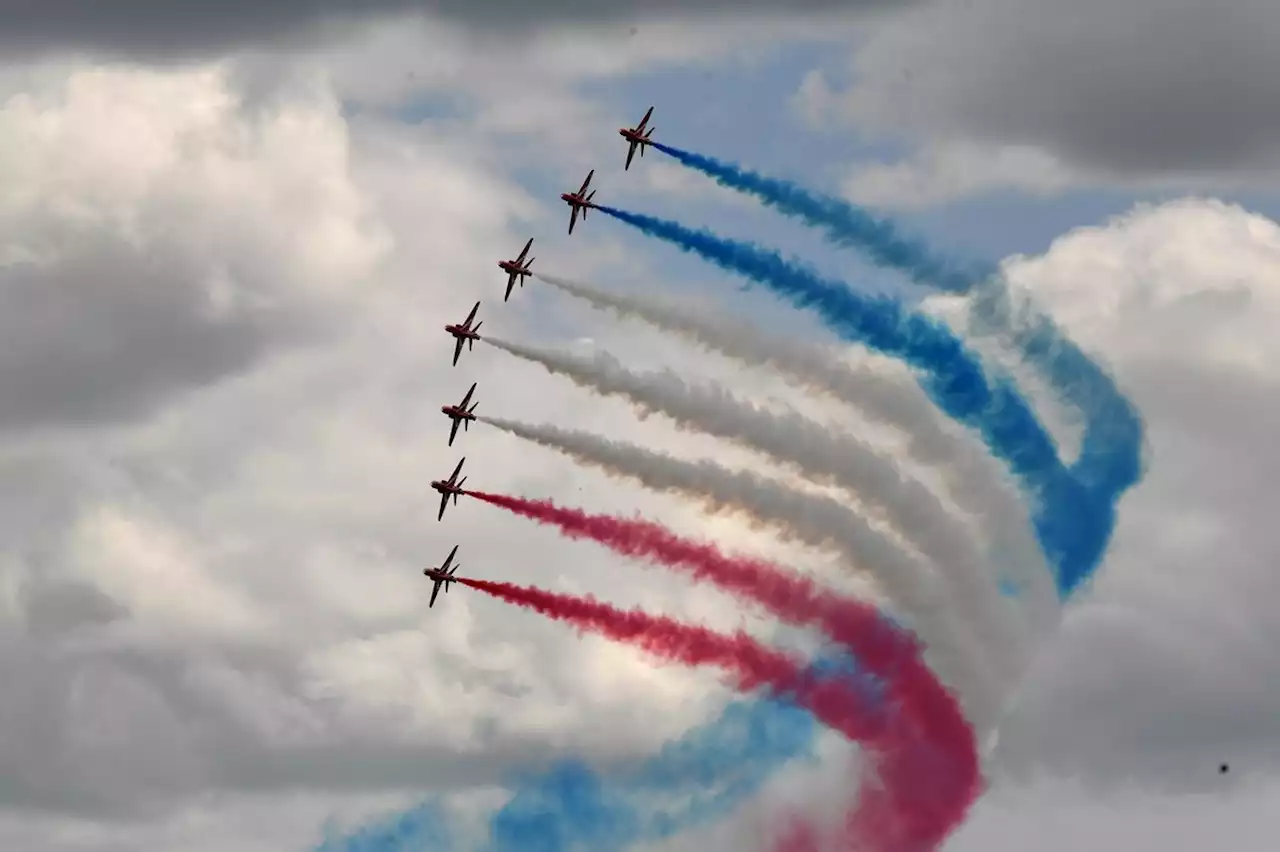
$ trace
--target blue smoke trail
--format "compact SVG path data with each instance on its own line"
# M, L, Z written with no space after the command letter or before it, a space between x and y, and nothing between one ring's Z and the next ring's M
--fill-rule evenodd
M822 231L830 243L859 250L880 266L901 272L916 283L954 294L978 293L974 305L979 325L991 334L1006 335L1027 361L1042 373L1065 401L1082 411L1087 425L1079 459L1069 470L1095 500L1108 504L1100 511L1113 517L1118 499L1141 479L1144 430L1137 410L1108 375L1046 316L1035 316L1029 327L1020 329L1014 324L1007 287L1003 286L996 264L976 264L968 270L934 253L923 241L905 236L893 221L876 217L863 208L834 197L808 190L790 181L768 177L732 163L654 142L652 146L726 187L752 195L770 207Z
M425 802L415 808L360 828L342 838L330 837L317 846L315 852L399 852L457 849L457 843L444 806L438 802Z
M979 360L944 324L918 313L905 313L899 303L887 298L857 294L842 282L822 278L816 271L753 244L725 239L705 229L695 230L674 222L600 205L599 211L771 289L801 308L812 309L845 338L901 360L921 371L917 378L930 398L952 418L976 430L994 455L1006 463L1036 503L1034 516L1037 535L1063 597L1069 595L1093 572L1107 546L1114 523L1114 503L1095 500L1062 465L1056 445L1026 401L1008 379L988 377Z
M977 289L973 306L980 330L1003 337L1045 376L1064 400L1084 413L1085 431L1079 459L1070 469L1073 476L1099 500L1108 501L1114 507L1123 493L1136 485L1143 475L1144 426L1136 407L1119 389L1112 378L1059 329L1051 319L1041 314L1015 322L1012 317L1013 307L1006 288L990 285Z
M659 840L725 815L760 789L775 770L792 759L810 754L818 726L810 712L778 699L732 702L716 720L690 731L631 772L605 777L580 760L564 761L535 776L518 779L514 796L490 818L486 852L569 852L573 850L621 850L637 843ZM461 848L443 802L436 799L362 827L344 837L329 837L314 852L453 852ZM678 810L662 809L661 800L674 794L684 798ZM833 660L818 666L837 665Z
M903 272L916 282L952 292L967 292L974 282L992 276L996 271L995 267L979 267L966 271L955 269L955 263L935 256L922 241L905 236L892 221L875 217L869 212L838 198L814 193L790 181L769 177L711 157L654 142L652 146L687 166L705 174L723 186L752 195L768 206L822 230L831 243L861 250L878 265Z

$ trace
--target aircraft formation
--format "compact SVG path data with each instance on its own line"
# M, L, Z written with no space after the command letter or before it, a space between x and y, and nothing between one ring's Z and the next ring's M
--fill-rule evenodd
M456 340L452 362L456 366L465 345L469 352L480 337L478 330L482 323L475 321L481 303L477 302L462 323L444 325L444 330ZM631 128L620 128L617 133L629 143L623 171L628 171L637 149L643 158L645 148L653 142L651 138L654 128L647 125L655 107L650 106L638 124ZM523 288L525 278L533 274L530 267L535 258L527 256L534 242L531 237L515 259L499 261L497 265L508 276L503 301L507 302L517 282ZM595 190L587 191L595 172L591 169L578 191L561 193L560 197L570 208L568 234L572 234L579 215L585 221L588 210L596 207L593 201ZM452 446L460 424L466 432L470 421L476 420L474 412L479 403L470 403L478 383L473 383L459 404L442 406L441 411L452 421L447 445ZM455 576L458 566L452 563L459 546L455 545L441 566L424 568L423 574L434 582L428 606L432 608L442 587L447 594L449 586L460 579ZM466 493L463 487L467 477L458 478L465 461L464 456L447 479L431 481L431 488L442 495L437 518L440 522L451 498L456 505L459 496Z

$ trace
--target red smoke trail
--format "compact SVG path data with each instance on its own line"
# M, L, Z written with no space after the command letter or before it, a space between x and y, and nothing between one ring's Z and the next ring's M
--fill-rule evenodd
M860 711L862 702L848 683L835 678L816 677L806 672L802 664L781 653L767 648L741 630L729 636L703 627L684 624L668 617L656 616L637 610L623 610L591 598L560 594L528 586L458 577L457 582L507 602L529 608L554 619L571 622L580 629L593 631L611 639L630 644L661 658L693 666L714 665L734 674L740 690L748 691L766 686L779 696L790 698L811 710L822 722L856 740L875 736L885 729L885 714Z
M933 848L960 823L980 791L981 781L974 735L954 697L939 683L922 659L915 639L887 622L873 607L835 594L763 560L728 556L713 545L689 541L652 522L591 514L543 502L480 492L467 492L478 499L541 522L556 525L567 537L591 539L623 555L646 557L667 566L682 569L731 593L758 603L786 622L817 625L834 641L852 650L861 667L882 678L901 713L876 744L884 786L867 789L850 819L849 832L879 848L908 851ZM807 848L811 843L797 841L791 848Z

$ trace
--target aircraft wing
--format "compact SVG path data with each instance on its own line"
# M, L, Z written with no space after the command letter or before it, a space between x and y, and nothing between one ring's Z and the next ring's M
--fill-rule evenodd
M447 572L449 567L450 566L458 548L458 545L455 545L440 568L441 572Z
M465 409L473 394L477 386L478 382L472 385L469 391L468 391L459 405L459 408Z
M453 358L453 365L456 366L466 339L459 336L456 341L455 352Z
M478 301L472 309L463 324L463 327L469 329L471 323L474 319L481 303Z
M632 140L629 144L629 148L624 167L624 171L627 170L632 162L638 143Z
M448 445L451 446L456 437L456 433L462 420L459 418L454 418L452 422Z
M504 297L504 301L508 300L516 282L517 277L517 273L511 272L509 275L509 279Z
M431 597L429 603L429 608L433 607L435 601L439 593L442 581L437 578L434 582Z
M441 497L441 502L438 514L438 521L442 520L443 513L448 504L449 492L444 492Z
M588 174L581 187L577 194L580 196L585 192L591 180L595 170L591 170Z
M523 261L530 249L534 238L530 238L515 261L518 265L522 261Z
M571 220L570 220L568 233L571 235L578 215L579 207L573 205L571 212Z
M642 133L653 111L654 107L650 106L640 122L635 129L637 133Z
M462 468L463 464L466 461L464 456L459 462L455 469L449 478L448 481L449 484L453 484Z

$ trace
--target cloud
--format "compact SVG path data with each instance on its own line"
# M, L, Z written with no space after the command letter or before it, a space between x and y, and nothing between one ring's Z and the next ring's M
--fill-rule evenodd
M800 97L809 115L838 116L862 133L895 137L921 149L918 168L944 186L956 180L971 186L949 186L949 192L1001 186L1040 188L1059 170L1091 183L1126 181L1197 188L1235 186L1253 179L1270 180L1276 165L1280 126L1274 89L1269 83L1280 69L1268 35L1280 22L1280 8L1263 0L1241 0L1227 15L1194 0L1089 0L1069 5L1016 0L940 0L868 27L855 48L847 86L819 77L809 80ZM937 153L977 147L1001 160L984 166L985 187L962 175L970 158Z
M355 294L388 248L350 174L346 128L331 97L314 91L283 108L247 115L216 69L161 75L135 70L78 68L57 83L17 93L0 106L0 133L7 139L0 196L0 296L7 307L0 322L0 428L81 425L136 416L171 396L244 369L277 345L313 338L341 300Z
M1167 852L1191 852L1207 848L1223 847L1244 852L1264 852L1274 846L1273 829L1269 817L1280 800L1280 789L1273 780L1243 785L1223 782L1213 794L1168 796L1137 789L1100 793L1079 782L1049 781L1017 789L996 790L978 805L970 822L945 846L946 852L1001 852L1032 848L1049 852L1071 852L1087 848L1124 849L1158 849ZM1217 767L1209 767L1215 780Z
M5 0L0 6L6 25L0 36L0 51L25 54L44 49L85 49L153 56L204 55L238 47L267 44L283 40L309 39L364 23L397 16L428 14L472 28L520 38L531 30L569 26L598 25L641 25L655 18L777 16L777 5L765 0L730 2L711 0L695 4L665 0L646 3L638 10L633 4L587 0L562 0L534 5L508 0L465 2L461 0L376 0L359 4L346 0L285 0L276 3L230 5L209 0L185 4L181 10L159 0L129 0L107 7L85 6L66 0L34 5L20 0ZM910 4L914 0L804 0L788 8L788 16L798 11L819 13L892 9Z
M1121 503L1117 536L1093 590L1068 614L1063 628L1031 675L999 741L1007 771L1081 776L1090 783L1130 783L1179 790L1199 790L1221 782L1210 768L1227 761L1239 771L1275 776L1280 767L1274 727L1280 704L1275 564L1280 548L1269 508L1280 470L1271 438L1280 427L1280 396L1272 367L1280 356L1271 328L1280 317L1280 299L1272 283L1280 271L1280 224L1237 207L1210 200L1189 199L1154 207L1144 206L1100 227L1080 229L1059 238L1043 257L1010 259L1006 266L1010 279L1051 313L1088 351L1100 353L1147 420L1150 464L1146 479Z
M1015 187L1025 192L1046 196L1058 193L1073 185L1074 176L1050 155L1035 147L1005 145L994 149L971 143L943 143L924 146L910 158L890 163L872 163L853 167L842 182L843 195L859 203L888 209L909 210L925 208L997 187Z

